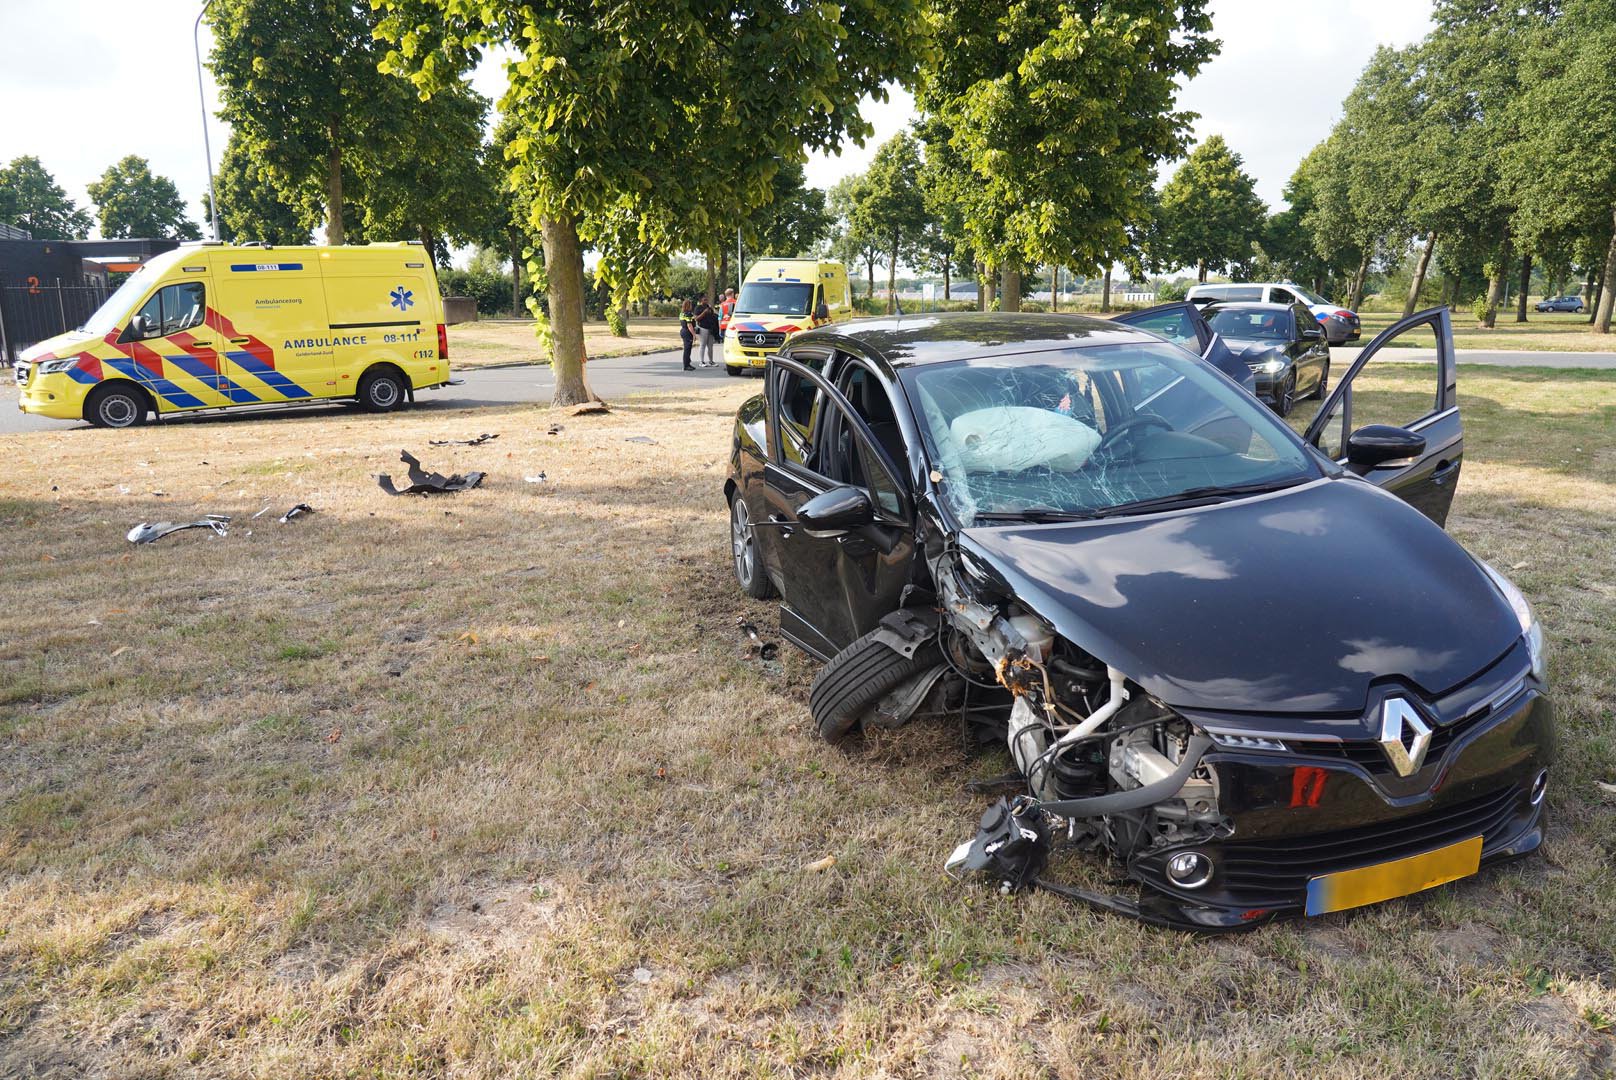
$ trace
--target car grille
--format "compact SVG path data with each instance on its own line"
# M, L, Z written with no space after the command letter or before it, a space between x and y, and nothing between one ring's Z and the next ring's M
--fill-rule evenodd
M787 335L782 332L757 332L747 331L738 333L738 341L742 346L754 348L774 348L783 344Z
M1379 824L1293 837L1277 837L1223 843L1220 861L1222 885L1231 892L1247 896L1283 896L1290 898L1304 890L1312 877L1390 861L1428 851L1480 835L1484 837L1484 845L1502 839L1497 833L1508 826L1517 809L1521 794L1520 787L1512 785L1483 796L1434 810Z

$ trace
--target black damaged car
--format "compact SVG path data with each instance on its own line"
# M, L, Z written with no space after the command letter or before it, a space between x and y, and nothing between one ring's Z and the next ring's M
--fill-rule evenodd
M862 321L802 333L766 366L765 392L740 408L727 484L735 575L751 597L781 596L781 634L826 664L811 689L811 712L824 738L947 715L1008 749L1019 794L987 808L978 833L947 861L952 870L978 870L1013 888L1036 885L1167 926L1233 930L1287 914L1319 915L1420 891L1539 847L1555 722L1545 683L1543 633L1517 588L1442 531L1464 452L1447 312L1437 308L1394 325L1360 354L1300 437L1242 389L1183 349L1129 327L1079 316L963 314ZM1438 340L1438 390L1406 424L1353 426L1355 381L1385 342L1416 326ZM1057 880L1063 849L1108 852L1132 883L1119 893L1087 893Z

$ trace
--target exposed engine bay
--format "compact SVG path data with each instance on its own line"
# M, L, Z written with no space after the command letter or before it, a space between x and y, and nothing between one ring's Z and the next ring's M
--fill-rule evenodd
M942 661L877 701L868 722L891 728L920 711L958 713L979 741L1001 740L1014 764L1022 792L987 809L975 838L959 845L945 865L951 874L982 873L1011 893L1034 885L1139 917L1149 917L1126 897L1084 893L1043 878L1052 854L1061 849L1106 853L1124 864L1140 853L1215 839L1231 831L1219 810L1215 773L1200 762L1212 741L1114 669L1060 636L1040 617L1013 598L995 596L971 571L969 556L950 546L929 560L936 586L936 622L916 617L912 606L885 622L908 641L935 632Z

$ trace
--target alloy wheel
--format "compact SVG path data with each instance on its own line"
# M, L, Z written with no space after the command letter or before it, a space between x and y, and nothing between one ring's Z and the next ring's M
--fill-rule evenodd
M744 587L750 585L754 573L755 555L748 511L742 497L738 493L733 501L732 512L732 551L737 578Z

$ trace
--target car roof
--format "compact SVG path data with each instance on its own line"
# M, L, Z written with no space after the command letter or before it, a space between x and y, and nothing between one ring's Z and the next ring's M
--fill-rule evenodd
M867 318L836 324L795 336L792 345L846 341L880 357L894 368L964 359L1018 354L1034 351L1133 343L1162 344L1159 337L1107 319L1072 314L949 312Z
M1290 311L1293 305L1289 304L1249 301L1222 301L1208 307L1214 312L1222 312L1234 310L1245 311L1261 311L1284 312Z

